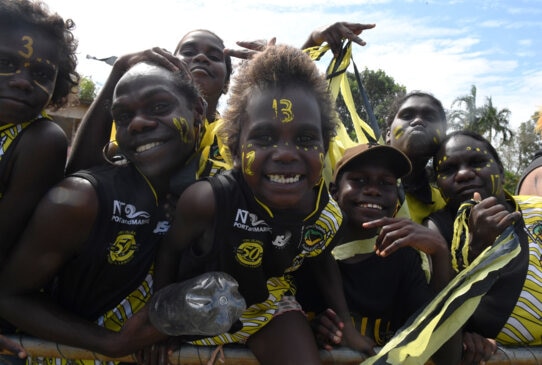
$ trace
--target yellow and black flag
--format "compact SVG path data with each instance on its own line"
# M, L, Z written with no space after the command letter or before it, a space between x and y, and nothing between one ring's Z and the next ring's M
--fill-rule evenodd
M481 299L493 285L499 276L499 271L515 257L520 251L519 239L514 226L510 226L499 236L495 243L480 254L466 269L462 271L424 308L410 318L407 322L381 350L378 354L364 361L363 365L404 364L423 364L429 360L432 355L464 325L476 309Z

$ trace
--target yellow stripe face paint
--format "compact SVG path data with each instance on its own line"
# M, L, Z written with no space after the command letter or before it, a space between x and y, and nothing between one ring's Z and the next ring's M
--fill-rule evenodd
M180 118L173 118L173 124L175 127L179 132L180 137L182 142L186 143L190 142L188 132L190 128L189 127L188 121L183 117L178 117Z

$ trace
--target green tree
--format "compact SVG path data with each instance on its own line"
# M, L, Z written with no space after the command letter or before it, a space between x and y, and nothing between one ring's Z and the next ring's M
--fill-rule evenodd
M92 102L96 96L96 86L92 79L88 77L82 77L80 80L79 85L79 89L78 93L79 99L81 102L88 103Z
M385 121L390 110L391 105L396 97L405 95L406 91L406 87L395 82L394 78L388 75L382 70L375 71L365 68L360 74L360 78L377 121L381 132L385 130L386 126ZM360 90L354 73L347 72L347 76L352 92L358 115L365 121L369 123L369 117L363 102ZM352 121L345 104L340 96L337 100L337 109L341 119L346 126L347 130L352 131Z
M540 118L540 114L537 110L531 117L529 121L521 123L515 132L513 138L498 146L499 155L501 156L505 169L518 176L522 173L532 160L536 152L542 149L542 136L535 130L536 122Z

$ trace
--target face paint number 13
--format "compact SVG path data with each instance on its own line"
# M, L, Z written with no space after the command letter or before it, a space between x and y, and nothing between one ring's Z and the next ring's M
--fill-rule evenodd
M280 106L281 122L284 123L288 123L292 121L294 117L292 110L292 102L288 99L280 99L278 102L277 99L273 99L273 104L272 106L275 113L276 118L278 119L279 117L279 104Z

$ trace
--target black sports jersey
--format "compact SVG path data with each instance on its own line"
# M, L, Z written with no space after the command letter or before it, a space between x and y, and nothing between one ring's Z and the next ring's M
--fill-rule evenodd
M436 225L439 230L440 234L443 236L447 243L449 248L451 248L452 241L453 237L453 227L455 216L448 208L444 208L430 214L426 219L432 221Z
M69 261L61 271L55 281L53 293L61 306L86 319L93 320L116 305L143 282L154 260L159 241L170 228L163 209L156 200L152 189L134 166L130 164L124 167L102 166L85 171L81 171L71 175L86 179L92 183L98 196L99 210L92 232L76 257Z
M266 284L268 278L282 276L297 269L306 257L319 255L335 238L336 233L342 221L342 216L336 203L330 199L324 182L314 189L318 199L313 213L307 216L293 213L274 216L270 209L258 203L238 170L231 170L207 179L211 183L215 196L217 211L215 222L213 247L209 253L215 258L197 256L191 249L184 253L180 267L180 279L194 276L198 273L211 270L225 271L238 280L240 292L246 300L248 306L266 300L269 294Z

